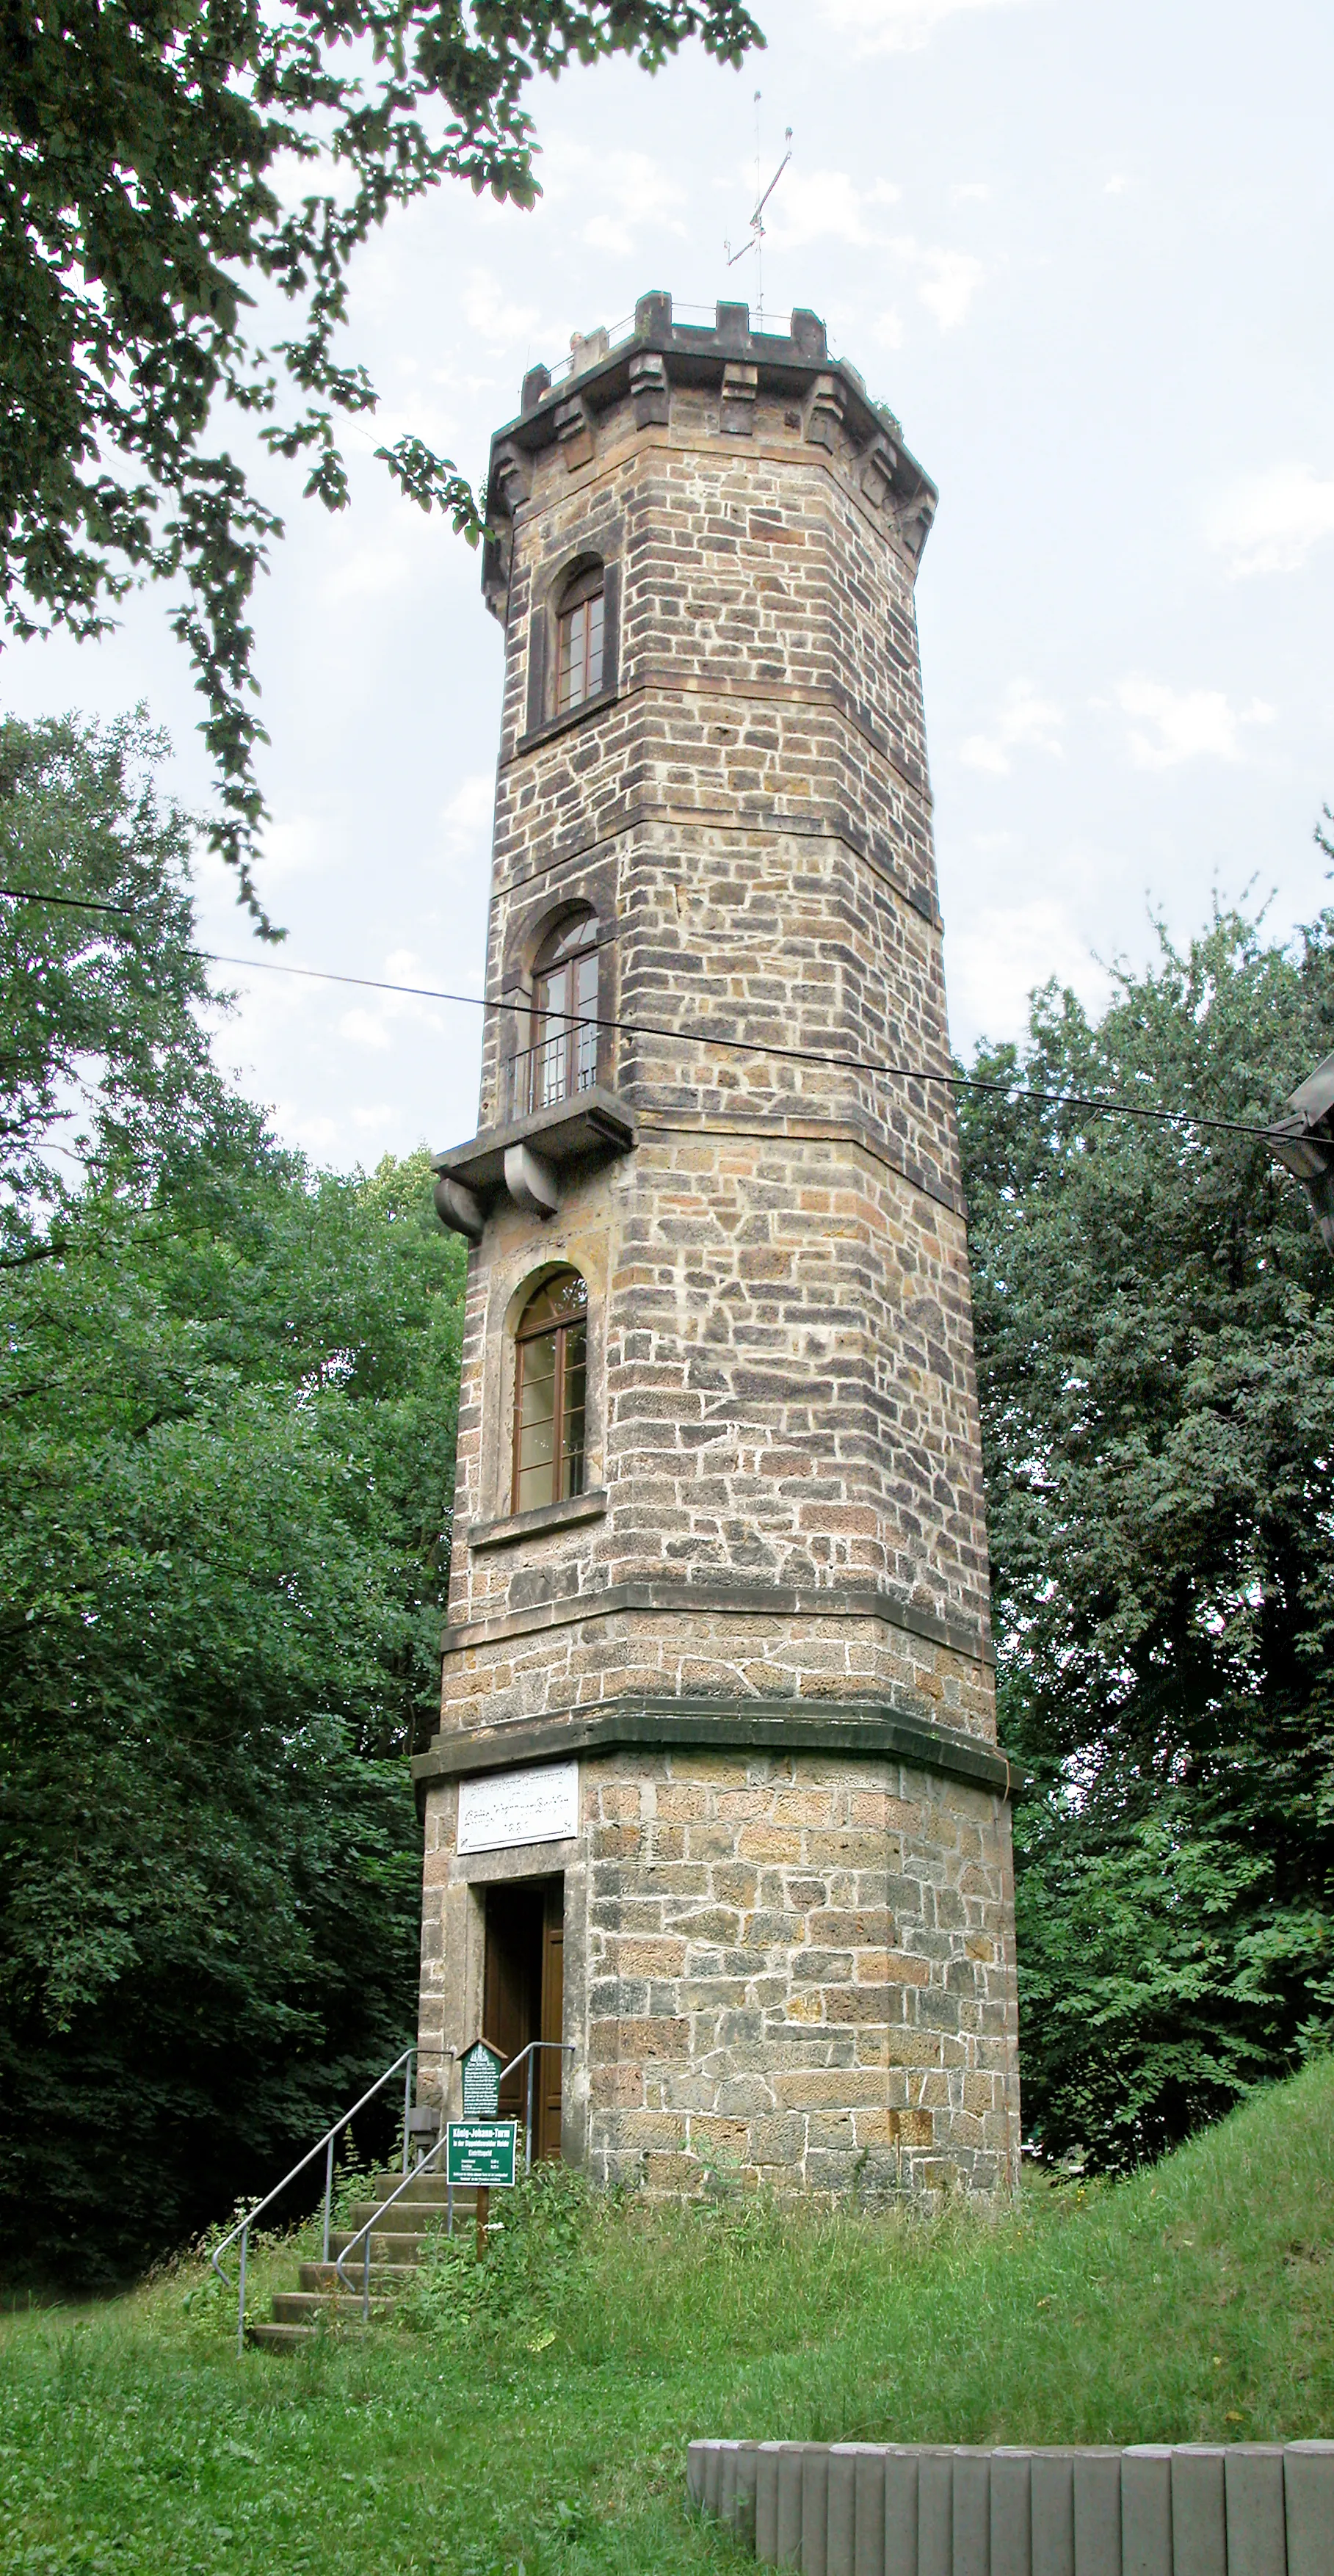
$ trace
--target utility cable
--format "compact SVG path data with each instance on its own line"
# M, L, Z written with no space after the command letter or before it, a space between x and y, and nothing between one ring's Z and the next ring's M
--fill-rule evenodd
M37 902L75 909L112 914L127 918L134 918L133 907L81 898L74 898L50 892L0 884L0 895L19 901Z
M574 1029L582 1027L716 1048L888 1079L942 1084L954 1090L989 1094L1017 1102L1087 1110L1096 1114L1125 1116L1147 1122L1237 1135L1272 1144L1271 1129L1191 1111L1172 1111L1120 1099L1037 1089L1017 1079L1011 1083L959 1074L952 1070L909 1065L736 1038L705 1028L675 1028L611 1016L550 1012L543 1016ZM529 998L490 998L300 966L278 960L194 950L200 961L250 971L271 972L353 988L432 1000L454 1006L526 1015L532 1010ZM0 884L0 896L132 916L129 908Z
M989 1093L1010 1099L1123 1115L1154 1123L1185 1125L1271 1142L1269 1128L1187 1111L1168 1111L1118 1099L1034 1089L1016 1079L1013 1083L964 1076L951 1070L908 1065L730 1037L708 1028L678 1028L595 1014L547 1012L543 1017L575 1029L582 1027L688 1043L885 1078L943 1084L953 1089ZM529 1015L532 1007L529 997L491 998L301 967L274 960L236 957L198 951L211 963L278 973L473 1008Z

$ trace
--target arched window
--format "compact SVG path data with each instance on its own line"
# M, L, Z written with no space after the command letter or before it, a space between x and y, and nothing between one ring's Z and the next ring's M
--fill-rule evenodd
M584 1491L587 1357L587 1286L574 1269L563 1269L550 1275L527 1301L517 1325L513 1460L513 1510L524 1512L576 1496Z
M527 1110L542 1109L590 1087L597 1079L598 925L595 915L585 913L558 924L543 941L534 963L531 1046L528 1053Z
M601 691L603 675L604 643L604 566L596 561L573 572L560 594L557 612L558 637L556 714L567 715Z

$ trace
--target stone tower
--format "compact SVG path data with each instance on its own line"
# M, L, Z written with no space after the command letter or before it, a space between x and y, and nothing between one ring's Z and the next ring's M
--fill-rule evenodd
M710 2167L815 2192L1004 2191L1017 2175L1018 2108L1008 1767L997 1746L965 1223L950 1090L875 1066L945 1067L948 1043L913 587L936 496L899 431L804 311L784 334L753 332L744 305L687 327L652 293L621 340L595 332L554 375L536 367L492 451L484 592L506 635L479 1133L436 1159L440 1215L470 1238L452 1577L439 1735L415 1767L426 1823L422 2102L453 2101L451 2056L484 2029L508 2055L543 2037L534 2146L663 2194L693 2190Z

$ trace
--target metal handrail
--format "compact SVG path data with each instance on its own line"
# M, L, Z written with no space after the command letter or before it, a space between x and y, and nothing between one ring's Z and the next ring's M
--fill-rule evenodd
M405 2170L404 2181L381 2203L333 2261L337 2279L355 2296L355 2286L342 2267L359 2243L363 2246L362 2322L369 2319L370 2240L372 2233L382 2228L384 2218L431 2163L448 2139L448 2120L434 2146L421 2156L410 2174ZM498 2085L527 2058L528 2065L525 2172L531 2173L533 2117L533 2052L542 2048L555 2048L574 2054L576 2044L541 2040L529 2042L501 2071L497 2079ZM452 2234L452 2189L450 2185L448 2232Z
M232 2285L219 2259L239 2236L241 2248L238 2281L238 2355L244 2351L245 2293L249 2232L254 2222L323 2149L327 2152L323 2226L323 2262L328 2263L332 2198L334 2141L361 2109L381 2091L401 2066L405 2069L403 2143L403 2171L408 2178L408 2143L412 2088L412 2071L416 2043L409 2044L359 2100L350 2107L257 2205L229 2233L211 2253L211 2267L227 2288Z

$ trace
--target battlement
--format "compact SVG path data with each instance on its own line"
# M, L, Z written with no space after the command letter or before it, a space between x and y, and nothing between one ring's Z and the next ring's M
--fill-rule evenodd
M627 323L574 336L569 358L552 367L538 363L524 376L519 413L494 434L488 471L489 525L481 582L490 607L500 615L508 582L510 523L554 449L571 471L590 463L611 430L673 430L689 419L691 434L698 434L700 399L706 398L717 433L725 439L765 435L839 456L873 506L885 511L914 565L919 558L939 500L936 488L904 443L902 426L890 408L873 400L858 369L829 353L826 325L816 313L795 308L787 332L753 330L747 304L718 302L712 325L678 320L670 294L656 290L640 297Z

